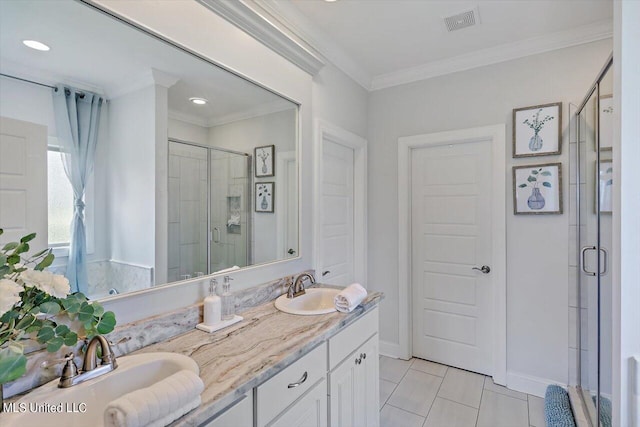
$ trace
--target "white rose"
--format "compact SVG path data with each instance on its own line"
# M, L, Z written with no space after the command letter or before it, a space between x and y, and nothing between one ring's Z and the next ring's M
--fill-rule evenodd
M70 291L69 280L62 276L54 274L48 271L38 271L29 269L20 274L19 278L25 286L35 287L40 290L44 291L48 294L58 298L66 298Z
M66 298L69 294L71 290L69 280L65 277L61 275L53 274L51 282L51 289L50 294L58 298Z
M4 315L8 311L18 302L21 300L19 293L23 291L23 287L11 280L7 279L0 279L0 316Z

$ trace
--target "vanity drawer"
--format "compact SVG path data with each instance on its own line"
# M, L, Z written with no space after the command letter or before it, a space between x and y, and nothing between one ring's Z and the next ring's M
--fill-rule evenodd
M327 346L326 341L261 385L256 388L257 412L257 427L263 427L308 390L322 378L326 378L327 368Z
M378 332L378 308L376 307L352 324L348 326L341 332L329 339L329 370L333 370L338 364L372 336Z

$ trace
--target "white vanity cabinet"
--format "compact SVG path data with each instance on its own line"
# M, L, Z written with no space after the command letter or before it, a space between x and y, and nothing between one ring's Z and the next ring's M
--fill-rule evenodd
M324 342L264 383L255 388L256 407L257 411L256 415L257 427L262 427L274 425L287 425L282 423L283 418L289 420L291 416L295 419L302 419L305 412L302 408L312 404L305 400L311 394L317 393L318 386L324 389L324 409L326 406L327 342ZM324 415L324 424L318 425L326 425L326 409Z
M329 340L330 355L329 390L329 410L331 427L377 427L379 423L379 373L378 320L377 308L339 334ZM345 358L338 359L347 350L352 350Z
M378 308L376 307L332 337L325 341L265 382L256 387L242 400L218 416L205 423L201 427L325 427L379 427L379 356L378 333Z
M231 406L200 425L200 427L253 427L253 393L249 392L243 396L240 400L231 405Z
M270 427L327 427L327 388L326 379L323 378L306 394L280 416L272 422L267 425Z

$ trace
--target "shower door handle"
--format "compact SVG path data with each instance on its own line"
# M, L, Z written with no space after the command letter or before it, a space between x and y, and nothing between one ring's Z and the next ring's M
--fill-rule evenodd
M607 271L608 257L608 253L606 249L602 248L600 248L600 250L604 256L603 265L603 270L600 274L601 276L606 274L608 270Z
M586 246L581 249L581 268L584 273L590 276L596 276L595 272L588 271L586 268L586 255L587 251L593 250L593 251L597 250L597 246Z
M220 232L219 228L215 227L213 230L213 232L212 239L214 243L219 243L220 239Z

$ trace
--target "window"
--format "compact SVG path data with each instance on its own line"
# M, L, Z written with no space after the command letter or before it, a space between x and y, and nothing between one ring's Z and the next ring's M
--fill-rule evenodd
M48 201L48 246L54 249L54 254L56 258L68 256L68 251L71 239L71 223L73 218L74 204L73 189L66 175L62 158L56 137L49 136L47 157L48 167L47 171ZM94 253L94 217L93 212L94 178L93 174L89 177L85 192L85 221L87 244L87 254Z
M72 187L65 173L61 154L59 148L50 146L48 151L48 238L50 247L58 247L69 246L70 242L70 228L73 217L73 192Z

